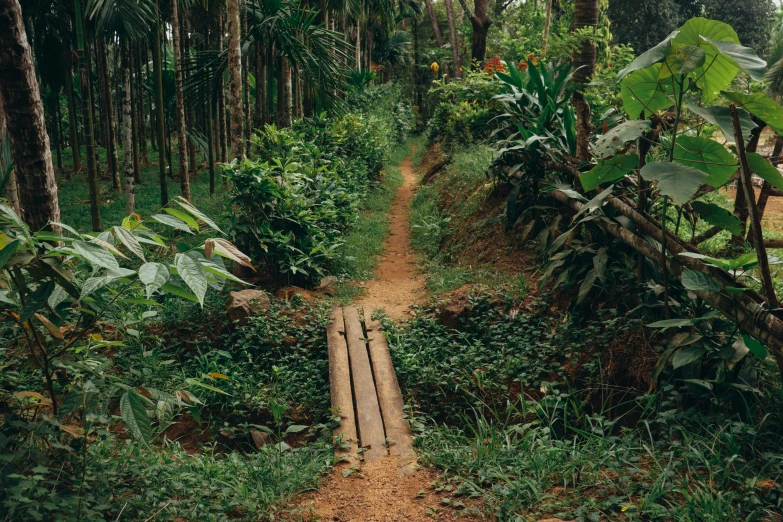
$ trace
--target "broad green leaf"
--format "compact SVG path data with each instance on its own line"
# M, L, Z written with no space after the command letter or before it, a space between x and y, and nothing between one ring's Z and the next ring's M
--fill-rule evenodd
M179 219L167 214L156 214L148 218L171 227L188 233L193 233L190 227L185 223Z
M693 325L693 321L689 319L667 319L648 324L645 326L653 328L667 328L678 327L691 326Z
M696 136L680 136L677 140L674 152L674 159L677 163L700 170L709 175L703 182L717 188L727 183L736 170L738 165L736 158L719 143L710 139Z
M183 254L176 254L174 264L179 275L191 290L197 298L199 303L203 306L204 299L208 286L207 278L204 270L201 266L199 262L188 256Z
M0 252L0 269L2 269L11 257L16 251L20 244L20 240L14 240L6 245Z
M651 129L651 122L648 120L628 120L616 126L598 138L594 145L595 154L600 157L612 155L625 147L628 142L635 140Z
M86 280L82 286L81 294L79 299L81 300L107 285L116 278L108 276L99 276L95 277L91 277Z
M96 267L106 268L112 271L119 271L119 265L114 255L101 245L93 242L88 242L76 240L72 243L72 247L75 252Z
M21 311L19 320L23 323L29 320L39 310L46 305L55 288L55 283L50 280L41 284L32 292L25 297L24 305Z
M674 369L676 369L698 360L703 356L706 350L703 346L695 345L691 345L679 350L672 359L672 365Z
M682 276L682 285L688 290L714 292L720 291L720 287L716 281L710 276L701 272L692 270L684 270Z
M658 162L645 165L640 171L641 177L648 181L655 181L662 195L670 197L675 205L680 206L690 201L693 196L707 177L707 174L697 169L671 162Z
M737 217L727 210L713 203L709 203L701 201L693 201L691 204L693 208L699 215L703 219L708 223L712 225L718 226L736 235L741 234L741 223Z
M768 354L766 348L758 341L753 338L747 334L743 334L742 338L746 347L757 357L762 360L766 359Z
M753 172L776 188L783 190L783 177L776 167L771 164L768 160L759 154L750 152L752 153L747 153L748 165Z
M151 262L141 266L138 272L140 281L145 284L147 300L151 297L153 293L163 286L168 280L170 275L167 267L161 263Z
M708 103L716 99L721 91L729 86L738 73L739 69L734 59L721 53L715 45L704 38L708 38L713 41L739 43L737 35L733 28L725 23L700 17L696 17L689 20L681 27L679 33L672 41L672 45L684 44L698 46L705 52L705 59L703 65L690 72L689 77L695 78L697 86L702 90L702 99Z
M201 264L205 271L212 275L217 276L221 278L230 280L236 282L240 284L247 285L248 283L235 276L226 270L214 264L204 260Z
M187 290L177 285L166 283L161 286L161 290L165 291L167 293L181 297L194 302L199 302L199 300L194 294Z
M696 101L689 99L686 103L688 109L708 122L719 127L725 139L729 142L735 142L732 118L729 107L714 106L708 107L700 107ZM744 140L747 141L751 138L751 131L757 127L753 121L749 113L743 109L739 108L740 123Z
M128 390L120 397L120 415L125 426L134 438L148 443L152 438L152 429L146 407L144 402L138 393L132 390Z
M681 44L671 46L664 60L658 78L663 79L673 75L681 75L689 73L704 65L705 57L705 51L699 47L694 45Z
M116 226L111 229L115 235L128 250L133 253L143 261L146 261L142 247L137 238L128 230L120 226Z
M765 122L768 125L778 134L783 134L783 108L779 104L762 93L750 94L750 95L732 92L723 92L722 94L731 102L741 106L749 112Z
M647 68L656 63L660 62L667 54L671 45L671 41L679 32L674 30L671 34L655 46L637 57L624 69L618 73L618 79L622 80L627 75L635 71Z
M625 77L621 84L621 96L623 103L623 110L633 119L645 118L661 110L667 109L675 104L675 98L679 88L673 77L662 80L659 80L661 65L657 63L647 68L636 71Z
M249 257L234 246L230 241L220 238L214 238L205 242L205 252L208 247L213 252L225 258L230 259L239 264L255 270Z
M177 209L169 208L162 209L167 213L173 216L187 224L191 228L200 231L200 228L196 220L187 213Z
M216 230L221 233L223 232L211 219L200 211L189 202L181 197L179 197L174 201L185 210L196 218L199 219L212 228Z
M737 66L744 70L754 81L763 82L767 63L756 55L755 50L730 41L721 41L703 37L707 41L714 45L722 55L731 58Z
M639 160L637 154L629 154L627 155L618 155L606 160L599 160L598 164L589 171L580 175L580 181L585 192L591 191L602 183L615 181L622 178L626 175L632 173L634 169L638 166Z

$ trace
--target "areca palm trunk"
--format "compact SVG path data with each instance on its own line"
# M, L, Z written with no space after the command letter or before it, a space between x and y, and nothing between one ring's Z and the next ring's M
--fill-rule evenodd
M81 171L81 159L79 145L77 126L77 114L72 75L73 67L72 57L70 47L70 43L67 41L63 47L63 56L65 68L64 82L65 92L68 103L69 129L69 138L73 161L73 172ZM69 170L66 174L66 179L71 180L73 173Z
M180 35L178 6L179 0L171 0L171 8L174 64L175 82L176 120L179 154L179 171L182 197L189 201L191 198L190 183L188 167L188 159L186 135L185 110L182 88L183 84L182 73L182 65L180 43Z
M56 184L43 108L31 53L18 0L0 0L0 50L0 95L6 116L8 132L11 138L12 152L19 189L19 198L24 218L33 230L41 229L51 221L60 221Z
M108 165L111 172L114 190L118 192L122 191L122 186L119 173L117 148L116 145L116 137L114 131L113 103L111 93L111 85L109 73L108 54L105 41L103 37L99 37L97 49L98 57L100 61L99 73L99 81L101 108L102 113L104 113L105 127L105 134L104 138L107 155Z
M449 29L449 36L452 58L452 62L454 70L453 74L455 79L461 79L461 68L459 52L457 41L456 27L455 18L452 0L445 0L445 5L447 13Z
M135 212L135 183L132 106L131 99L131 78L130 51L127 43L123 42L122 47L121 54L123 78L122 91L122 136L124 156L125 190L126 203L125 214L127 217Z
M280 78L278 86L278 107L279 123L281 127L290 127L292 118L292 73L287 57L280 57Z
M255 66L256 88L254 124L256 128L261 128L266 120L266 81L265 63L262 46L260 42L256 42L255 47Z
M100 231L102 227L98 195L98 167L94 137L93 103L92 90L90 85L91 71L90 53L85 50L86 45L83 28L84 23L81 0L74 0L77 41L77 49L79 61L79 81L82 100L83 124L84 128L83 133L86 148L87 162L87 168L92 227L93 231Z
M141 173L140 166L142 150L146 151L146 147L140 149L140 143L146 146L146 136L144 131L143 120L140 114L143 109L143 98L140 97L138 89L134 87L135 83L140 83L141 73L140 75L141 68L139 62L139 53L136 52L135 46L128 43L129 47L127 51L129 55L128 61L130 68L127 73L131 82L130 102L131 104L131 119L132 145L133 147L132 154L134 177L134 185L141 182ZM134 76L138 81L133 83Z
M577 157L583 160L590 160L589 143L589 136L592 129L589 105L585 99L581 87L573 93L572 99L577 117ZM575 84L586 85L593 76L596 60L596 47L590 40L584 39L580 43L573 56L573 65L574 71L573 80ZM599 0L575 0L573 25L571 30L575 31L579 29L597 26L599 13Z
M161 21L159 20L153 27L152 44L153 66L156 121L156 131L159 161L159 180L160 186L161 206L167 205L169 200L166 173L166 139L163 103L162 68L161 45Z
M239 0L226 0L226 7L228 30L228 60L230 111L231 153L232 158L242 158L244 151L243 120L242 79L242 60L240 44L240 29Z

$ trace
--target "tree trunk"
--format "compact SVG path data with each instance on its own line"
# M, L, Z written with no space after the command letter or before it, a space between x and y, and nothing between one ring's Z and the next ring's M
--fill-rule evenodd
M63 168L61 154L61 141L60 124L61 120L59 92L55 93L53 90L50 94L52 109L50 112L53 115L54 121L52 121L52 131L56 154L58 170L62 172Z
M141 69L139 55L132 44L128 44L129 62L130 69L126 72L129 76L131 84L131 127L133 148L132 153L134 176L134 186L141 182L141 172L140 167L141 157L140 142L146 143L146 136L144 131L143 120L139 113L143 111L143 99L139 95L138 89L135 86L134 78L140 81L141 75Z
M438 47L443 48L443 40L437 20L435 12L432 4L432 0L425 0L426 7L432 26Z
M459 50L457 42L456 24L452 0L445 0L449 29L449 40L451 49L453 70L453 75L455 79L461 79L461 68Z
M54 171L42 104L31 51L26 34L19 0L0 0L0 74L0 95L6 116L7 129L11 140L12 152L19 189L19 199L23 212L23 217L33 231L43 228L51 221L60 221L60 215Z
M230 127L231 137L231 157L241 159L244 153L243 119L242 80L242 58L240 44L240 29L239 0L226 0L226 9L228 29L228 56L229 94L231 121Z
M112 177L113 187L116 192L121 192L122 188L119 171L116 138L114 131L114 114L113 103L111 93L111 84L109 72L108 55L105 41L102 37L98 37L98 55L101 62L99 81L101 102L102 106L101 111L105 113L106 127L106 134L105 138L106 144L107 157Z
M152 115L151 99L151 95L148 94L149 106L149 110L145 113L144 106L144 93L145 89L142 88L142 62L148 78L149 76L149 65L147 43L139 45L138 52L133 55L135 62L134 73L137 80L134 85L137 85L136 91L136 108L134 112L137 120L137 126L138 140L133 141L138 149L138 161L145 166L149 165L148 158L147 137L148 135L145 114ZM136 183L141 183L140 172L137 169ZM150 127L150 136L154 135ZM150 126L152 121L150 117Z
M125 192L126 200L125 215L128 216L135 213L135 182L133 133L131 93L131 78L130 51L127 43L123 41L121 52L123 78L122 99L122 110L123 114L122 123L122 138L124 154Z
M592 130L589 105L585 99L581 87L573 93L572 100L574 104L577 120L577 149L576 154L578 158L586 161L590 160L589 143L589 136ZM594 72L596 59L596 46L590 41L585 39L580 44L573 56L573 82L580 85L586 85L592 77ZM572 27L572 31L584 28L595 28L598 22L599 0L575 0L574 18Z
M83 124L84 128L83 133L86 150L88 179L92 226L93 232L102 230L98 193L98 165L96 159L96 149L94 139L93 101L90 82L91 74L91 66L89 50L86 46L85 36L83 31L84 21L82 11L81 0L74 0L77 40L77 49L79 60L79 81L82 100Z
M480 69L483 65L485 60L488 32L492 22L487 13L488 9L488 0L474 0L474 12L470 15L470 19L473 32L471 50L472 66L476 67ZM465 0L459 0L465 12L471 13L465 1Z
M175 79L176 120L179 154L179 170L181 189L181 196L189 201L191 200L190 183L188 168L188 160L185 117L185 111L182 87L183 86L181 53L180 42L180 25L178 9L179 0L171 0L171 8L173 43L173 51Z
M549 35L551 28L552 1L553 0L546 0L546 16L543 37L542 54L542 58L546 56Z
M13 168L10 173L9 178L6 182L4 194L5 196L16 213L21 217L21 210L19 201L18 186L16 180L16 175ZM6 120L3 105L3 96L0 94L0 144L8 137L8 130L6 126ZM6 164L13 162L13 158L5 158L4 160Z
M161 206L165 206L169 203L168 189L166 175L166 141L163 102L162 67L161 46L161 26L162 22L160 18L153 28L152 43L153 66L155 98L156 128L159 162L159 177L161 201Z
M278 87L278 103L279 125L282 127L288 127L291 125L292 113L292 77L291 68L286 57L280 57L280 79Z
M255 66L256 88L254 124L255 128L262 128L266 120L266 69L264 51L261 43L256 41L255 48Z
M187 62L190 46L190 33L191 27L189 14L186 9L183 16L182 30L181 59L181 64ZM188 154L189 172L190 176L198 176L198 170L196 160L196 147L189 143L187 147ZM192 129L196 127L196 114L195 107L191 105L186 111L186 128ZM187 76L183 76L183 84L190 73L188 71ZM187 74L183 71L183 75Z
M68 102L69 128L69 138L73 161L73 172L75 173L81 171L81 159L79 145L77 126L77 112L73 84L73 78L72 74L73 68L73 62L70 47L70 43L68 41L63 47L64 51L63 56L65 68L64 82L65 92ZM69 170L66 174L66 179L71 180L73 173Z

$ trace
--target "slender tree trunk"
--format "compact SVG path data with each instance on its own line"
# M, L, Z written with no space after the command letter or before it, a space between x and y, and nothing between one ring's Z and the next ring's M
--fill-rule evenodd
M60 221L60 215L54 171L42 104L31 51L25 30L21 8L17 0L0 0L0 72L0 94L12 147L12 152L19 189L19 199L25 220L33 231L44 227L51 221Z
M265 123L273 123L275 118L275 99L275 84L276 72L274 56L274 45L268 42L266 50L266 104L266 119Z
M361 53L361 25L359 20L357 20L356 25L355 51L355 56L356 70L360 72L362 70Z
M231 138L231 153L232 159L237 158L241 159L244 153L243 116L242 83L242 58L240 44L240 23L239 0L226 0L226 8L228 31L228 60L229 90L231 122L230 126Z
M133 130L132 129L133 125L131 95L131 78L130 51L127 43L123 41L121 50L122 56L123 87L122 106L123 113L122 124L122 136L124 155L125 191L126 200L125 215L128 216L135 213L135 184Z
M79 81L82 99L83 124L84 128L83 134L86 147L87 167L92 226L93 231L100 231L102 227L99 204L98 181L98 165L96 159L96 150L93 133L94 129L92 91L90 83L91 73L90 55L86 45L83 29L84 20L82 10L81 0L74 0L77 40L77 49L79 60Z
M436 15L433 7L432 0L425 0L426 7L432 26L438 47L442 48L444 44L440 29L438 24Z
M59 93L52 91L51 96L53 108L51 112L56 120L52 122L52 131L55 144L55 148L57 161L57 167L60 172L63 170L61 152L61 117Z
M577 120L577 157L586 161L590 160L589 143L589 137L592 129L589 105L585 99L581 87L573 93L572 100L574 104ZM585 39L580 44L573 56L573 65L574 71L573 82L582 85L586 85L592 77L594 72L596 59L596 48L591 41ZM583 28L595 28L598 22L599 0L575 0L574 16L572 32Z
M447 13L449 29L449 38L452 57L453 73L454 79L461 79L461 68L459 50L457 40L456 25L452 0L445 0L445 5Z
M160 18L153 28L152 45L154 83L155 85L155 105L157 138L159 162L159 177L161 200L161 206L167 205L169 201L168 189L166 175L166 149L165 145L166 139L163 102L162 66L161 47L161 28L162 22Z
M68 102L69 130L69 138L73 161L73 172L79 172L81 169L81 159L79 145L77 126L77 112L73 84L73 62L69 41L63 47L64 50L63 57L65 68L64 82L65 92ZM72 175L71 170L66 173L66 179L71 181Z
M180 25L178 7L179 0L171 0L171 8L173 43L173 48L175 80L176 115L176 123L178 140L179 156L179 171L182 197L189 201L191 197L189 176L186 133L185 112L184 102L182 88L183 84L182 71L182 65L180 43Z
M142 87L142 63L144 64L144 68L147 78L149 78L149 71L148 48L146 43L138 45L138 52L134 53L135 66L134 73L137 80L135 83L137 85L136 92L136 106L135 113L137 121L138 140L134 140L139 150L138 156L141 165L148 166L147 127L145 114L152 114L151 95L148 95L149 105L149 110L145 112L144 107L144 90ZM139 175L135 179L136 184L141 182L140 175L138 170ZM151 139L154 134L150 128L150 133ZM150 127L152 124L152 118L150 118Z
M111 84L109 72L108 54L104 38L98 37L98 53L99 57L102 62L101 71L101 79L100 83L102 110L105 114L106 126L106 143L107 157L113 181L113 187L116 192L122 192L122 185L119 172L119 166L116 142L116 137L114 131L114 114L113 103L111 93Z
M256 42L255 47L255 70L256 84L255 111L254 126L261 129L266 120L265 99L266 101L266 79L265 60L263 47L260 42Z
M547 48L551 26L552 0L546 0L546 15L543 36L542 53L542 57L546 57Z
M140 142L146 142L146 138L143 125L143 119L139 114L143 109L143 99L139 95L138 89L135 87L135 83L140 82L141 76L141 69L139 55L134 45L125 43L128 47L127 51L129 55L128 59L130 68L126 71L130 78L131 114L132 121L131 124L132 140L133 148L132 153L134 177L134 190L136 184L141 183L141 159Z
M280 82L278 88L278 108L281 127L290 127L292 118L292 72L287 58L281 56L280 61Z
M4 194L14 211L20 216L22 216L19 199L18 188L15 171L12 169L10 173L9 178L6 183ZM6 138L10 138L6 124L6 119L3 104L3 97L0 93L0 142L3 142ZM13 162L13 158L3 158L6 164Z
M190 44L190 19L188 11L186 10L183 17L183 23L181 53L181 63L186 63L189 54ZM196 161L196 148L192 143L188 143L188 152L189 172L191 176L197 176L198 172ZM196 127L196 114L195 107L191 105L186 111L186 128L192 129ZM183 72L183 84L190 73Z

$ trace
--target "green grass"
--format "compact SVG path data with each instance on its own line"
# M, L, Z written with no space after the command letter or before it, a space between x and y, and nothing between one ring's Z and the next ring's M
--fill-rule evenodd
M345 237L345 243L341 249L341 255L334 271L344 279L368 279L373 277L373 273L377 265L378 256L383 252L385 241L390 231L388 213L398 188L402 185L403 181L398 164L410 155L411 147L415 140L411 138L393 150L389 160L383 170L381 180L367 195L362 202L362 209L356 222ZM348 281L337 284L336 297L340 303L348 303L361 294L362 288Z
M91 220L89 198L89 188L83 167L83 172L76 175L70 181L66 180L65 172L57 172L58 191L61 213L61 221L83 232L91 231ZM209 173L207 168L201 168L197 174L191 173L191 192L194 205L209 216L219 222L225 208L226 194L220 182L220 167L216 165L216 195L209 195ZM149 149L149 165L141 168L141 183L136 185L135 192L137 213L145 218L155 213L161 208L158 159L158 153ZM125 194L113 191L111 178L99 181L99 194L101 218L104 229L120 223L125 216ZM168 178L168 191L170 200L181 194L179 181ZM63 166L65 171L72 171L72 157L69 150L63 153ZM102 168L106 167L105 150L99 147L99 152ZM179 163L176 152L173 156L174 172L178 172ZM120 151L120 164L124 160ZM201 162L197 157L197 165L201 166Z
M418 168L421 164L427 151L426 136L421 135L414 138L413 141L415 148L413 152L412 159L412 164L414 168Z

